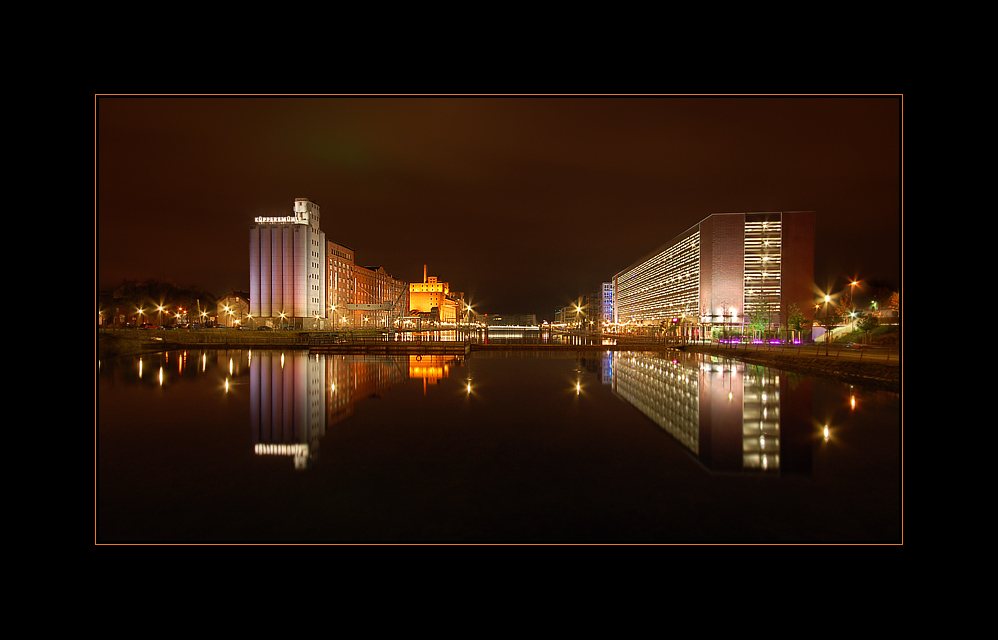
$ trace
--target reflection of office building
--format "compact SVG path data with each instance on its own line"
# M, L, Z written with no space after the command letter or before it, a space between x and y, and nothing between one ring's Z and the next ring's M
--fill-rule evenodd
M325 235L320 229L319 207L305 198L296 198L292 216L257 217L250 231L250 312L255 322L273 325L288 322L298 326L306 326L306 322L326 317L326 299L324 269Z
M811 384L807 379L791 385L773 370L737 362L683 353L666 358L652 353L611 352L610 363L603 363L613 391L647 416L687 449L707 468L716 472L809 472L811 467L810 446L807 437L811 424Z
M320 360L309 357L307 353L264 352L253 352L250 364L250 409L252 438L255 453L259 455L279 455L293 457L296 469L313 466L317 458L319 441L325 431L325 404L326 372Z
M710 216L673 240L615 275L613 283L617 323L656 326L673 318L686 318L692 324L744 325L755 315L771 316L774 326L789 305L794 303L801 311L809 308L813 299L814 212L720 213Z

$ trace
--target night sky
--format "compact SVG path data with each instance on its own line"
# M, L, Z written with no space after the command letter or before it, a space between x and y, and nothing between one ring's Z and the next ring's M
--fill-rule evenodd
M294 198L306 197L320 206L325 237L353 248L359 265L382 265L391 276L421 282L424 265L484 313L536 313L539 319L553 319L553 312L713 213L816 210L815 276L817 288L842 287L853 277L901 285L901 95L882 96L620 97L164 97L95 95L96 249L97 289L112 289L124 280L167 279L181 286L197 286L217 295L249 288L249 229L256 215L291 216Z

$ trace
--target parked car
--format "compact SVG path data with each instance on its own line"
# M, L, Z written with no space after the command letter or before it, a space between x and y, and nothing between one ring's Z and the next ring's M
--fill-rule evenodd
M257 328L259 329L256 330L263 331L271 331L273 330L271 327L264 325Z

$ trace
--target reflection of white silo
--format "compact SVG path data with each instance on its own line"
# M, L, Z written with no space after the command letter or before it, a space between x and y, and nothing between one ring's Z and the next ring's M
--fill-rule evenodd
M252 438L255 453L262 455L292 455L297 469L312 465L318 453L318 443L325 430L325 368L322 362L304 352L294 353L263 352L254 354L250 368L250 409Z

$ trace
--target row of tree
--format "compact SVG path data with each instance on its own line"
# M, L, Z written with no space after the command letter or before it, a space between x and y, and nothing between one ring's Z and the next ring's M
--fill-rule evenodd
M133 315L140 309L149 314L160 306L172 311L183 309L193 318L202 310L210 311L213 315L216 308L218 296L196 286L180 286L168 280L148 280L144 281L126 280L112 290L99 292L98 304L101 309L109 309L113 308L131 310L127 315Z

